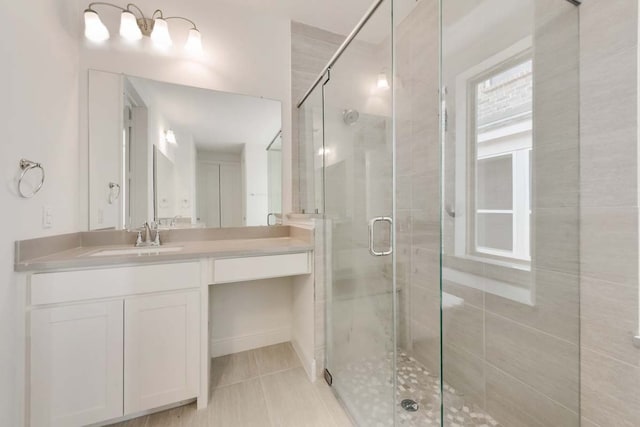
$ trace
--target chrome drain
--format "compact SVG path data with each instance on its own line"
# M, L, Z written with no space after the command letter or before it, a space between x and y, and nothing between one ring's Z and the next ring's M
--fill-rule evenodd
M415 401L411 399L405 399L401 401L401 407L405 410L409 412L414 412L418 411L419 407L418 403Z

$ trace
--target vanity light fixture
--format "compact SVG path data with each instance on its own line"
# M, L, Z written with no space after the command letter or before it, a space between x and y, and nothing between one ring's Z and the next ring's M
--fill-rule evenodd
M133 13L129 11L123 11L121 14L120 35L124 38L131 41L136 41L142 39L143 35L141 30L137 23L137 19Z
M156 46L166 49L172 45L172 40L170 35L167 20L182 20L188 22L192 27L188 33L185 49L193 53L200 53L202 49L201 35L195 23L190 19L178 16L164 17L162 10L158 9L149 17L145 15L139 7L134 4L130 3L123 7L107 2L91 2L84 12L85 37L94 42L103 42L110 38L109 31L100 18L94 7L99 6L107 6L115 8L121 11L120 32L121 37L129 41L138 41L144 36L149 36Z
M173 144L177 144L177 140L174 131L170 129L168 129L165 133L165 138L166 142Z
M94 42L101 42L107 40L109 37L109 32L105 25L103 24L98 15L95 11L88 9L84 11L85 33L85 37L90 40Z

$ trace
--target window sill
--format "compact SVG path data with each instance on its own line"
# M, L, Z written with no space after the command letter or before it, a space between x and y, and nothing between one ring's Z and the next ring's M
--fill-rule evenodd
M465 256L457 256L455 257L461 260L467 260L470 262L485 264L490 264L499 267L514 269L527 272L531 272L531 266L530 262L522 261L510 261L476 255L467 255Z
M463 257L453 256L444 256L443 261L443 279L453 283L472 288L527 305L533 306L535 302L533 280L530 265L511 263L500 260L487 260L486 258L470 256Z

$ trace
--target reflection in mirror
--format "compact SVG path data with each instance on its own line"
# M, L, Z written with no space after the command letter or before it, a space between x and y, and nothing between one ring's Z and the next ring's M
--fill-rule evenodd
M228 227L266 225L270 214L281 214L281 104L277 101L172 84L92 70L89 79L90 229L137 228L147 221L155 221L160 228L211 227ZM111 181L122 186L121 196L116 200L108 199L106 186Z
M280 130L267 148L268 180L268 212L267 225L271 224L269 217L274 216L281 212L282 200L282 176L281 172L282 168L282 133Z

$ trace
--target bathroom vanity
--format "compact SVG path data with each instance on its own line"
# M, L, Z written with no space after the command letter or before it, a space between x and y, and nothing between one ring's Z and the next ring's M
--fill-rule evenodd
M139 248L116 241L133 238L124 231L81 233L16 243L16 270L23 272L26 289L26 375L27 424L34 426L58 426L85 425L133 417L147 412L197 399L199 409L208 404L210 353L209 336L210 322L209 291L211 286L282 277L299 276L294 286L310 287L311 300L297 302L313 308L313 246L312 231L291 227L251 227L234 229L167 231L167 243L159 248ZM303 348L308 339L292 336L291 340L304 361L304 354L313 354L313 348ZM311 319L293 318L294 323L313 325L313 310L298 309L294 312ZM312 330L305 335L313 336Z

